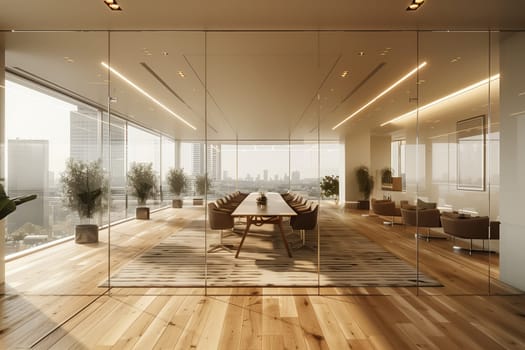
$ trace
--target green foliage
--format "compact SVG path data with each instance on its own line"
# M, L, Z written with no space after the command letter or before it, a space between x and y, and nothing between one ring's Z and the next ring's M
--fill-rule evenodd
M365 166L361 166L356 169L356 176L359 189L359 192L363 194L365 200L368 200L373 189L374 185L374 181L373 177L369 174L369 169Z
M320 183L320 186L323 196L329 198L335 196L336 201L337 200L339 195L339 177L334 175L326 175L328 176L324 176L324 177Z
M80 218L92 218L95 213L104 209L107 205L108 184L102 166L101 160L91 162L77 161L69 158L66 162L66 168L60 177L60 182L62 186L63 199L65 206L78 212Z
M170 191L177 196L178 196L186 190L188 183L187 177L184 173L183 169L175 169L173 168L168 171L167 177L167 181L169 185Z
M195 181L196 191L198 195L204 195L207 191L209 192L212 186L211 182L206 173L205 175L197 175Z
M384 184L392 184L392 168L388 167L386 167L381 170L381 182Z
M128 172L128 180L132 195L136 196L139 205L145 205L148 199L155 198L157 191L157 179L154 173L152 163L137 163L133 162L129 171Z

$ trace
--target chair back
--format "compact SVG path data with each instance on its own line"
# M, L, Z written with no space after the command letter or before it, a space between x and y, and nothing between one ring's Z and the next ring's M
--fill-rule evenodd
M318 207L319 207L317 203L312 205L310 211L302 212L295 216L291 216L290 223L294 230L310 230L315 228L317 224L318 212Z
M226 229L233 228L234 224L233 217L229 213L225 212L219 211L215 203L212 202L208 204L208 220L210 228L214 230L222 229Z

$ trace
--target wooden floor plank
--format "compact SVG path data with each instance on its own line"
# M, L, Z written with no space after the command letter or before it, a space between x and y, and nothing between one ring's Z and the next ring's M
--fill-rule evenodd
M408 349L412 348L439 349L521 349L525 347L525 296L495 279L491 285L493 292L509 294L505 296L487 296L487 256L469 256L452 252L449 241L419 242L421 269L446 285L441 288L321 288L322 296L317 296L318 288L209 288L207 297L203 288L129 288L113 289L110 296L99 296L106 291L97 285L107 277L107 233L101 231L101 243L94 245L76 245L71 242L9 262L7 266L8 279L0 299L0 349L26 348L42 337L35 349L180 349L197 348L254 349L280 348L295 349L349 348L356 349ZM184 208L180 210L170 209L154 213L149 221L133 221L111 228L112 273L137 256L202 214L202 208ZM375 217L362 217L359 212L347 211L338 213L343 221L409 263L416 264L414 233L399 225L385 227ZM498 278L497 266L491 269L492 278Z

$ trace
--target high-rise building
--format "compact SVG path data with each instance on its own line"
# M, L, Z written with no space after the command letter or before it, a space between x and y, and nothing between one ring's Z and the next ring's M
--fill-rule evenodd
M221 180L221 158L220 160L221 144L208 144L207 167L205 167L205 152L204 154L205 144L203 143L192 143L192 169L191 174L195 176L196 175L200 175L206 173L211 180Z
M78 106L78 111L70 111L70 157L76 160L89 161L94 161L102 158L101 151L101 125L99 118L99 112L96 110L88 107Z
M12 232L27 223L44 227L48 227L49 217L48 213L49 205L47 201L49 189L49 140L16 140L8 140L8 163L7 190L8 197L14 197L32 194L36 194L38 198L24 204L23 208L10 214L7 220L7 226L8 232Z

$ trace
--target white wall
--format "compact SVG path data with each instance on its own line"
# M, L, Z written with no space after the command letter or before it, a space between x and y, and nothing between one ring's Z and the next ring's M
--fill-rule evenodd
M500 217L501 222L500 233L500 279L520 289L525 291L525 273L523 269L525 265L525 207L524 203L525 197L525 62L525 33L514 33L500 42L500 66L501 76L500 99L501 131L500 158L501 180Z

